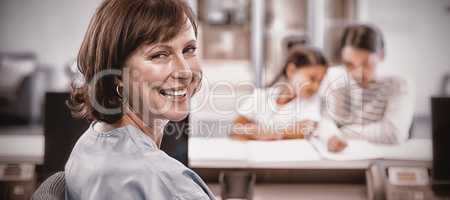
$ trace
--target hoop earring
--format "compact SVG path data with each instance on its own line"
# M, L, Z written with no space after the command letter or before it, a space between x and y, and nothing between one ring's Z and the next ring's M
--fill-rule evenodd
M123 99L123 94L122 96L119 90L119 85L116 85L116 89L115 87L117 95L122 99Z
M120 99L122 103L122 104L126 104L128 99L127 98L123 98L125 97L120 93L119 86L120 85L116 85L116 92Z

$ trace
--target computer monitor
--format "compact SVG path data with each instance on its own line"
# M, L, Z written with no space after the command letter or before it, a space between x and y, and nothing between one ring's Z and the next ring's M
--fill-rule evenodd
M0 127L23 126L40 124L42 117L42 112L41 108L46 88L46 80L49 71L37 64L36 56L32 53L22 53L0 52Z
M438 194L444 194L448 195L450 188L450 158L449 154L450 150L450 97L432 97L431 100L432 126L433 152L433 169L432 173L433 185L433 190Z
M44 163L41 176L43 180L56 172L64 170L65 163L66 163L75 144L78 139L88 127L89 125L88 121L83 119L76 119L72 117L69 109L66 104L66 102L69 98L70 94L67 92L47 92L45 96L44 132L45 140Z

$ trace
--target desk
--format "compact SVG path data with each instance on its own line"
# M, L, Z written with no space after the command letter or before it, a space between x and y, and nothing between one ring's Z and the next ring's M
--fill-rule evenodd
M26 126L24 127L14 127L0 128L0 198L3 197L7 199L30 199L31 195L35 188L35 164L43 164L44 148L44 138L43 131L41 126Z
M302 139L294 140L272 141L237 141L226 138L211 138L193 137L189 139L189 149L188 154L190 167L195 168L250 169L358 169L365 170L375 159L412 160L432 161L431 139L414 139L397 146L379 145L370 144L364 141L349 141L349 146L341 153L336 154L330 153L323 147L315 142Z
M44 147L44 136L36 134L24 135L15 134L11 135L0 134L0 163L26 163L41 164L43 163Z
M276 199L366 199L366 181L365 172L373 162L386 159L405 160L419 160L432 161L431 140L414 139L397 146L383 146L371 145L364 142L349 142L349 148L341 154L330 154L319 146L315 145L313 141L303 140L267 141L235 141L228 138L213 138L191 137L189 141L189 166L202 176L204 180L208 182L216 195L220 195L220 186L214 183L221 172L246 171L256 174L256 181L254 193L255 200ZM360 152L353 154L349 151L364 150L369 153Z
M281 184L256 184L254 188L254 200L309 200L313 199L328 200L333 200L342 199L346 200L350 199L355 200L362 200L366 199L366 189L364 185L354 184ZM208 185L218 200L220 200L220 185L216 184L208 184Z

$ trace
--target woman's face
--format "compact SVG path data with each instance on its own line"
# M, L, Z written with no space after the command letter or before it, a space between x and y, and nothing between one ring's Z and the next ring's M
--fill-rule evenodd
M288 81L296 93L297 96L303 97L307 98L312 96L319 90L321 82L326 72L327 67L320 65L312 65L304 67L297 69L294 63L288 64Z
M175 38L167 42L148 45L144 45L136 50L127 61L128 72L124 74L129 76L129 85L125 87L128 88L129 101L128 103L131 109L139 115L147 123L146 119L154 119L156 118L177 121L184 119L187 115L189 111L190 100L201 79L201 72L196 50L197 44L195 33L193 28L188 19L186 25Z
M367 50L355 48L348 46L343 48L342 55L343 63L346 67L347 71L350 73L353 78L361 87L366 88L373 82L375 81L375 69L377 65L380 61L380 56L376 53L372 53Z

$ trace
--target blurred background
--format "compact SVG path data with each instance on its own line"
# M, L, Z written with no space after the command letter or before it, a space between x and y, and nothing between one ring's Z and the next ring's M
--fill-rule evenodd
M209 87L215 86L213 104L216 109L229 110L228 114L219 114L211 111L210 107L192 103L196 111L184 122L193 124L191 134L204 134L203 127L196 127L197 122L206 122L207 128L217 136L228 133L216 129L215 123L229 124L236 115L234 108L236 97L253 92L251 84L262 87L272 80L282 65L288 47L297 44L306 44L321 48L333 65L340 65L338 45L344 27L355 22L371 23L379 27L384 34L386 46L386 58L379 70L402 75L415 85L415 113L413 137L431 138L431 122L430 97L449 93L450 67L450 0L295 0L187 0L199 17L200 33L200 53L206 84L197 98L210 98ZM0 190L0 199L26 199L39 183L53 173L62 169L68 154L77 138L87 126L87 121L71 119L64 104L71 80L75 73L74 62L88 24L100 0L0 0ZM173 156L187 164L187 152L167 145ZM231 89L217 84L225 81L231 84L237 94L230 95ZM183 136L184 144L177 148L187 148L187 136ZM260 194L270 190L263 187ZM277 186L280 191L285 187Z

